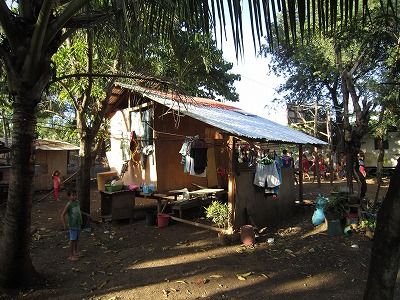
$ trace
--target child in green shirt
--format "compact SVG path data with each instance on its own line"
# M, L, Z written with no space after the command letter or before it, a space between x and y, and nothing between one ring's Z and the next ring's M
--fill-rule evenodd
M65 218L67 215L68 223L69 234L70 246L70 253L68 259L72 261L75 261L79 259L77 253L78 241L81 227L82 223L82 218L80 208L80 203L77 199L77 194L74 190L72 191L68 191L67 195L68 195L69 200L64 209L61 215L61 219L65 229L67 228Z

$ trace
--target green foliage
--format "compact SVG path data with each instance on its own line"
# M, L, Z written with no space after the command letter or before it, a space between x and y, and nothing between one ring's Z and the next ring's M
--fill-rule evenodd
M365 220L361 220L360 225L359 224L360 229L367 229L367 228L371 230L371 231L375 231L376 227L376 220L369 220L363 219Z
M228 226L229 212L228 204L226 203L222 203L219 201L213 201L209 207L205 208L206 212L206 217L208 218L218 226L221 228L227 228Z
M346 207L345 207L349 200L349 193L339 192L334 194L330 197L329 198L324 208L325 213L328 218L330 217L334 219L343 217L346 211Z
M223 59L222 51L216 48L216 44L210 35L194 30L190 30L177 23L176 27L168 40L161 40L155 36L146 36L138 37L138 49L130 49L132 52L127 56L134 69L155 76L168 79L175 83L189 95L207 97L214 99L219 99L224 98L230 101L238 101L238 96L233 85L236 80L240 80L240 75L229 73L233 65L227 62Z

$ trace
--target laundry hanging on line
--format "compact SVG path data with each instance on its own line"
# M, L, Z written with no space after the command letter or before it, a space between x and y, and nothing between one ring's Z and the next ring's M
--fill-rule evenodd
M207 145L205 141L197 136L193 137L187 137L184 142L179 152L182 156L181 162L184 167L184 172L194 176L206 177L207 157Z

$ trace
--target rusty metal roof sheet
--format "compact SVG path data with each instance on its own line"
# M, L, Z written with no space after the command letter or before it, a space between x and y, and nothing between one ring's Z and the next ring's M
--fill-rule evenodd
M175 111L179 111L181 114L186 115L239 137L243 137L252 139L263 140L270 142L279 142L301 144L323 145L328 143L299 131L247 112L239 108L209 99L196 97L178 96L176 94L166 93L138 86L117 83L116 86L123 89L128 89L140 94L144 97L171 108Z
M71 150L79 150L79 147L76 146L67 142L57 140L37 139L35 143L35 149L40 150L52 151Z

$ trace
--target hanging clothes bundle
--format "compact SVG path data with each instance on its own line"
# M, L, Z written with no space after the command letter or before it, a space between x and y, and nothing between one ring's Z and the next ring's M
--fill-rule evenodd
M132 131L130 134L130 142L129 147L131 154L130 152L130 157L132 161L135 165L137 165L139 164L140 156L139 146L137 140L137 136L135 131Z
M280 168L278 163L272 158L267 156L263 156L258 162L256 166L256 171L254 179L253 184L260 187L265 188L265 193L271 194L277 194L280 185L282 181L280 173Z
M207 157L207 150L208 150L206 142L202 139L197 136L193 137L186 137L186 138L179 152L182 156L181 162L184 166L184 172L194 176L206 177Z

